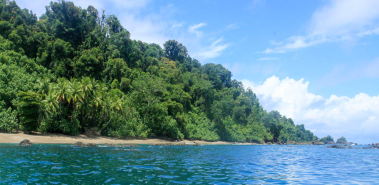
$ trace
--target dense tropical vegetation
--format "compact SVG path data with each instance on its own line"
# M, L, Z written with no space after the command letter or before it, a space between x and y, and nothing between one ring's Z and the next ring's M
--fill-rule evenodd
M262 142L313 141L316 137L302 125L296 125L291 118L287 118L276 111L266 112L262 107L253 91L244 88L241 82L232 79L232 73L222 66L213 63L202 65L198 60L191 58L185 46L174 40L166 41L163 48L157 44L150 44L130 39L130 34L121 24L116 15L108 15L106 11L99 12L93 6L83 9L63 0L51 2L46 8L46 13L38 18L33 12L26 9L20 9L14 1L0 0L0 130L8 132L19 130L26 132L59 133L74 135L83 133L86 128L97 128L102 135L124 138L166 137L176 139L198 139L210 141L220 140L246 142Z

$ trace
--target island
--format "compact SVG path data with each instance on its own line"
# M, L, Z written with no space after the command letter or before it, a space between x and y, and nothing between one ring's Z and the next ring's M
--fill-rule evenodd
M78 7L72 1L52 1L46 8L46 12L38 18L31 10L19 8L16 1L1 1L0 15L0 131L11 133L21 131L27 134L61 134L71 136L77 136L81 134L127 139L163 138L171 141L190 140L259 143L311 143L318 138L302 125L297 125L294 120L282 115L277 111L265 111L253 90L244 87L242 83L232 78L232 73L222 65L213 63L203 64L191 56L184 45L175 40L169 40L162 45L130 39L131 33L121 25L120 20L111 12L99 11L92 6L86 8ZM320 142L335 143L329 137Z

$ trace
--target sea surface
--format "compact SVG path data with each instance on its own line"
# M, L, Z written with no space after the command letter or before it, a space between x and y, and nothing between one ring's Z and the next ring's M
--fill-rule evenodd
M362 149L358 146L353 149L331 149L324 146L276 146L272 145L246 146L233 145L222 146L142 146L136 149L108 147L86 148L74 147L70 145L35 145L31 147L21 147L9 144L0 144L0 184L288 184L292 183L299 184L372 184L379 183L379 150L371 149Z

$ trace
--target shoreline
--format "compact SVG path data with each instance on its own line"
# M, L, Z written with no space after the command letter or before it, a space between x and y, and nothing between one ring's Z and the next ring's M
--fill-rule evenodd
M0 143L19 143L25 139L29 140L34 144L74 144L78 142L97 144L137 144L145 145L143 144L152 145L157 145L171 144L173 145L181 143L190 144L194 144L194 143L202 145L259 145L252 143L242 143L219 141L213 141L215 142L196 140L183 140L179 142L170 141L162 139L120 139L103 136L95 136L91 137L84 135L71 136L67 135L59 134L48 134L44 135L38 134L11 133L0 133Z

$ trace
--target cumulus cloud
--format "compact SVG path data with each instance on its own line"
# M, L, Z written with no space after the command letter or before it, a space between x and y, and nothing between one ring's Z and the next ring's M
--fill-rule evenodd
M304 48L326 42L336 42L355 39L368 35L379 34L379 10L379 1L375 0L359 0L361 1L351 0L342 1L338 0L331 0L328 4L316 10L313 14L309 24L308 35L293 36L283 41L281 45L271 48L266 49L263 53L281 53L302 48Z
M309 82L304 81L304 79L297 80L288 78L281 79L273 75L264 82L260 84L256 84L247 80L241 80L245 87L250 87L258 96L263 107L268 110L278 110L281 114L294 119L297 124L304 124L307 128L314 132L317 136L322 137L330 134L336 139L344 135L348 140L363 143L369 143L379 140L377 133L379 129L379 96L371 96L361 93L351 98L350 97L333 95L327 98L308 92Z

